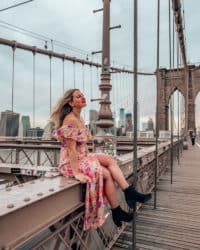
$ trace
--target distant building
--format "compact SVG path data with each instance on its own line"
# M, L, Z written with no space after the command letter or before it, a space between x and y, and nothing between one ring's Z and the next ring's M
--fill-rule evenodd
M6 110L5 112L1 112L0 129L0 136L18 136L19 122L19 113L11 112L13 111Z
M125 118L125 132L129 132L133 131L132 115L132 114L133 113L126 113Z
M30 117L28 116L22 116L22 117L19 124L19 131L18 135L21 137L25 137L27 136L27 132L29 128L30 130Z
M125 127L125 112L124 108L120 108L120 122L119 120L120 124L119 123L120 127Z
M97 133L97 129L96 122L98 118L98 112L95 110L89 110L89 127L92 135L96 135Z
M149 118L149 119L147 123L147 130L149 131L153 131L154 129L154 124L152 118Z
M51 121L47 123L47 124L44 128L44 132L42 138L44 140L50 140L54 138L55 125L54 122Z
M27 130L27 137L42 137L44 132L44 130L42 128L38 127L34 128L31 128Z
M142 131L146 131L148 128L148 123L146 122L142 122Z

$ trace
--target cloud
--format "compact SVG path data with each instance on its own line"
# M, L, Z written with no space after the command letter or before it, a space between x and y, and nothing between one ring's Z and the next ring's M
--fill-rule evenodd
M95 9L102 8L102 1L96 0L37 0L25 5L2 12L1 13L1 20L42 35L39 40L14 31L3 28L0 22L1 36L11 40L16 40L23 43L44 48L46 37L52 38L53 42L48 41L48 49L52 49L52 44L55 51L77 57L86 58L86 54L101 49L102 41L102 12L94 14L91 12ZM119 0L117 1L111 1L111 26L122 24L122 29L111 30L111 63L115 66L132 66L133 62L133 0ZM156 67L156 40L157 0L140 0L138 3L138 64L139 70L150 72L154 72ZM33 65L33 55L29 52L16 49L16 54L15 77L15 87L14 102L16 110L22 114L27 114L32 115L33 105L33 93L32 89L33 73L32 69ZM43 121L47 120L49 116L50 94L49 86L50 82L49 62L49 58L41 55L36 55L36 94L35 98L36 102L36 116L38 120ZM188 60L196 62L199 60L197 51L199 46L198 23L198 11L199 1L192 0L193 5L187 1L183 1L185 8L185 16L187 44L187 52ZM0 90L3 94L0 100L0 111L10 108L11 104L12 62L12 50L5 46L0 45ZM97 75L96 68L92 68L92 80L90 67L84 65L84 81L83 78L82 65L76 64L75 75L77 88L78 87L84 91L88 100L88 106L85 112L86 114L91 107L99 108L98 103L90 104L91 95L99 97L100 70ZM155 96L156 86L154 77L139 77L139 84L138 95L140 118L145 117L154 116L155 110ZM116 92L111 94L113 103L112 107L127 106L127 110L132 109L133 97L132 92L133 80L132 76L112 76L113 82L113 88ZM161 1L161 30L160 65L163 67L169 67L168 33L168 1ZM62 60L56 59L52 59L52 107L62 93L63 82ZM73 87L74 83L74 69L73 64L69 62L65 62L65 88ZM0 8L4 8L18 1L1 1ZM55 40L65 42L66 46L61 48L56 45ZM101 62L101 55L95 55L92 59ZM69 48L72 46L81 49L76 52ZM85 86L83 90L83 81Z

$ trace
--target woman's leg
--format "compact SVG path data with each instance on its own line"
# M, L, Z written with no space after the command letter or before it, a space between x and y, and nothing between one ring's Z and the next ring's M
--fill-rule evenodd
M95 154L100 163L103 167L108 169L111 174L113 178L124 191L129 185L124 176L121 170L118 165L116 160L110 155L105 154L101 153L97 154Z
M120 227L122 225L122 221L128 222L132 220L133 219L133 215L132 213L128 213L121 209L121 208L118 203L117 196L116 188L114 182L113 178L112 178L111 174L106 168L102 166L102 169L104 181L104 188L105 194L109 203L111 207L112 215L113 220L116 226Z
M104 188L105 194L110 205L112 209L117 207L120 204L118 204L116 188L112 177L110 173L106 168L102 166L102 169L104 181Z
M127 204L132 208L135 206L135 201L137 201L143 203L147 201L152 198L152 196L149 192L149 194L143 194L135 190L136 189L132 186L129 186L123 174L116 161L112 156L104 154L96 154L96 156L98 159L101 165L108 170L112 176L111 176L119 185L124 191Z

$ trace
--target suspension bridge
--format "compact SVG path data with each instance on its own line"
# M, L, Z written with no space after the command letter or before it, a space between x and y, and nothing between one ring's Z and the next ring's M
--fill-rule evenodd
M149 70L144 70L139 61L140 51L140 33L142 20L139 15L146 13L137 0L128 1L127 23L111 25L112 7L117 9L123 5L108 0L98 2L103 7L92 10L95 15L101 15L102 30L99 34L102 44L96 50L89 52L66 43L6 21L0 20L0 29L25 36L25 41L17 40L17 36L5 35L0 37L0 54L3 59L0 80L2 86L0 132L0 236L0 249L90 249L199 249L200 242L198 229L200 225L198 208L200 201L198 178L199 147L191 146L188 139L189 132L197 132L195 102L200 89L200 67L195 63L188 63L186 38L185 1L176 0L162 1L158 0L152 1L154 19L154 43L155 47L153 67ZM93 139L87 144L91 152L96 150L95 140L100 134L104 141L101 151L114 154L128 182L133 184L141 192L153 192L153 200L141 207L139 203L133 210L134 219L132 224L124 223L119 229L113 224L109 207L106 208L106 222L96 230L83 231L84 205L84 186L74 179L61 176L58 168L59 164L60 145L54 138L54 125L48 119L58 98L69 88L78 88L85 94L88 104L83 115L87 125L93 134ZM112 36L120 38L120 30L126 29L131 22L133 30L128 30L132 37L127 49L132 54L125 60L134 62L130 67L127 62L119 64L112 58ZM1 7L0 13L33 6L36 1L32 0ZM141 131L141 120L147 116L152 118L154 125L149 131ZM166 67L161 66L163 47L168 51ZM127 209L122 192L118 189L121 206ZM125 47L121 46L117 51L120 55ZM28 42L31 37L34 41ZM78 38L84 35L84 31ZM38 0L37 9L40 4ZM161 27L165 23L165 28Z

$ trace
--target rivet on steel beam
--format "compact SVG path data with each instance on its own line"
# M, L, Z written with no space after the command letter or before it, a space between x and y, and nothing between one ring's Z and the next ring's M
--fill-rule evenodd
M41 192L37 193L37 196L42 196L43 194L44 193Z
M26 202L30 201L30 199L31 198L27 197L25 198L24 199L25 203Z
M11 203L7 205L7 208L13 208L14 206L15 205Z
M50 188L49 191L52 192L54 191L54 188Z

